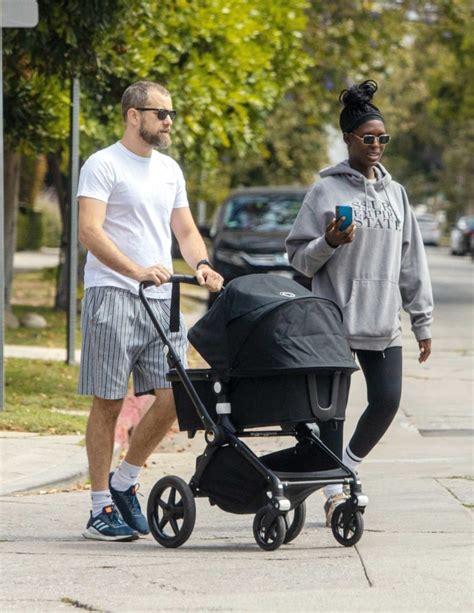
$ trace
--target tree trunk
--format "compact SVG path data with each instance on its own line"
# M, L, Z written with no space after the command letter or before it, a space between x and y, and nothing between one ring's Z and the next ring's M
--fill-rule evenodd
M4 211L4 234L5 256L5 311L11 311L11 299L13 276L13 259L16 249L16 226L19 196L21 155L6 148L4 160L4 192L5 196L4 201L5 206Z
M58 310L67 310L68 304L68 251L67 251L69 231L69 211L70 209L67 196L67 185L62 174L60 169L61 157L61 151L48 155L48 165L54 184L57 193L60 210L62 225L60 248L60 261L56 286L55 308Z
M57 192L61 216L62 224L60 251L60 262L57 279L55 305L55 309L60 310L67 311L68 307L69 293L68 282L69 272L69 257L68 248L69 242L70 206L67 181L61 172L60 168L61 160L61 150L56 153L48 155L48 165ZM83 280L86 251L79 245L78 262L78 277L80 283Z

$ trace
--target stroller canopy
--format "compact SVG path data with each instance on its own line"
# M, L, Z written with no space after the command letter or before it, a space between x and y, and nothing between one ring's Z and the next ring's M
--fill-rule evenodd
M342 333L342 315L336 304L331 301L316 297L298 283L284 277L270 274L254 274L237 278L229 283L208 312L189 330L188 339L210 365L225 381L234 376L271 376L279 373L335 371L352 372L357 369L348 344Z

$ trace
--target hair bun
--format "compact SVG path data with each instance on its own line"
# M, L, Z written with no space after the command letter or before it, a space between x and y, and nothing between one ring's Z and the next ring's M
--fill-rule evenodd
M373 80L367 80L360 84L356 84L347 89L342 90L339 97L339 101L346 107L361 107L369 104L378 88L377 83Z

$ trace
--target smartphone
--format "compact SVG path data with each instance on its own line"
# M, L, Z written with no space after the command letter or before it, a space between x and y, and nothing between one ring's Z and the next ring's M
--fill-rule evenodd
M340 226L340 231L345 231L353 222L353 211L352 206L348 205L337 205L336 208L336 220L338 220L342 217L346 218Z

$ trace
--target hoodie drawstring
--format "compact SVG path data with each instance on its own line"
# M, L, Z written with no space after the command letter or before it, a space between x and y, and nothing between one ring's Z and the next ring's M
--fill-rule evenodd
M383 186L385 194L387 198L388 203L398 223L401 224L401 222L392 204L387 190L384 183L384 185Z
M365 198L366 206L368 206L368 198L367 183L364 177L363 179L365 195Z

